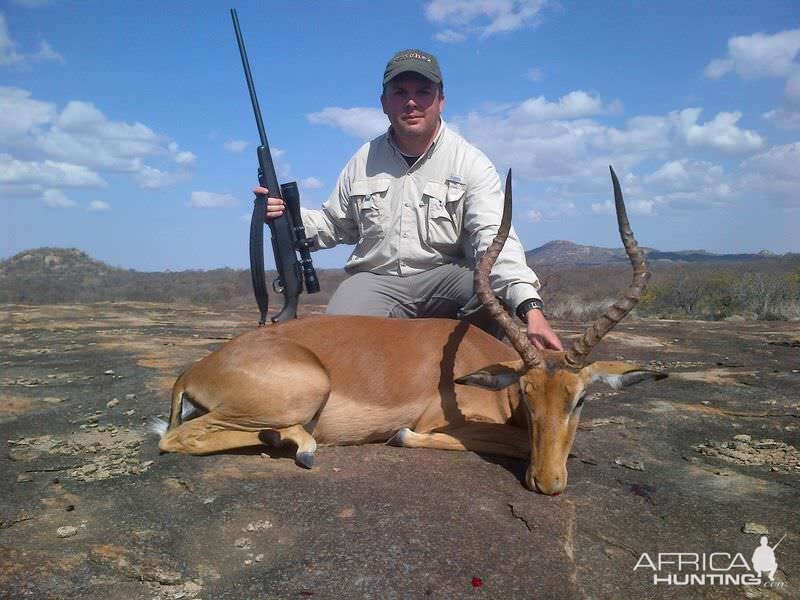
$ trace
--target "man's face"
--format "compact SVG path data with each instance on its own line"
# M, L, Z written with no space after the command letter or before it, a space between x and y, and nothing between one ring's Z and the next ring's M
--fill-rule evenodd
M401 137L426 138L431 137L437 128L444 103L444 95L440 92L439 85L415 73L404 73L396 77L386 84L384 92L381 96L381 103L384 112L388 117L396 135Z

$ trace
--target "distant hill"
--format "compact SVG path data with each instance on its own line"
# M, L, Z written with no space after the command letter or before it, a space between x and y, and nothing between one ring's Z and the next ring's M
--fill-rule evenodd
M143 272L115 267L94 259L84 252L74 248L50 248L46 247L24 251L0 262L0 303L31 303L36 304L132 300L163 302L184 302L206 304L241 302L254 302L249 270L227 268L208 270L192 270L176 272ZM301 301L305 300L317 304L327 303L332 292L344 276L342 270L319 270L318 274L322 291L314 296L302 296ZM268 286L276 276L275 271L266 273ZM270 290L271 306L281 301Z
M576 244L568 241L558 240L549 242L525 253L528 263L532 265L540 265L565 267L570 266L584 267L589 266L611 266L629 262L624 248L606 248ZM756 254L716 254L701 250L691 250L671 252L665 252L643 247L651 263L665 262L674 263L727 263L747 261L754 261L778 258L778 256L767 251L762 251Z
M46 273L50 276L69 275L78 272L83 275L106 276L114 272L124 271L110 266L105 263L94 259L84 252L74 248L53 248L45 247L19 253L6 260L0 261L0 277L9 276L26 276L34 272Z
M143 301L215 305L254 304L249 269L192 270L176 272L143 272L111 266L75 248L39 248L22 252L0 262L0 303L52 304L109 301ZM583 295L587 306L598 299L615 296L628 279L630 266L623 250L580 245L565 241L554 241L526 253L526 258L545 284L550 310L557 315L560 300L566 305ZM750 272L755 278L770 276L780 289L793 291L795 278L800 286L800 253L775 256L767 253L720 255L697 250L681 252L663 252L647 249L653 274L651 291L664 284L685 291L689 277L701 282L729 271L730 281L739 281ZM317 269L322 292L313 295L301 294L301 303L324 305L346 275L342 269ZM270 289L270 305L273 310L283 302ZM561 312L563 317L590 318L591 314ZM764 292L744 294L732 289L731 294L759 297ZM274 272L267 272L268 286L276 276ZM658 295L668 304L663 289Z

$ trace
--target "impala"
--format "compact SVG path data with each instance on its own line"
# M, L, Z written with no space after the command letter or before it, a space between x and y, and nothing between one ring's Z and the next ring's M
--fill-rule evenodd
M633 279L623 296L565 352L536 350L500 304L489 287L489 273L506 240L511 224L511 192L510 171L506 182L504 214L497 235L476 266L475 285L479 297L506 334L512 346L465 322L447 319L396 320L362 316L316 316L260 328L238 336L187 369L174 384L169 423L156 423L162 451L200 455L253 445L295 443L297 464L311 469L317 444L338 445L384 442L398 446L472 451L530 459L525 481L527 488L551 495L563 492L567 481L566 460L573 443L588 385L600 379L617 389L646 380L661 379L665 374L639 369L626 362L585 362L591 350L635 306L649 279L644 253L639 249L629 225L618 180L611 169L620 234L633 268Z

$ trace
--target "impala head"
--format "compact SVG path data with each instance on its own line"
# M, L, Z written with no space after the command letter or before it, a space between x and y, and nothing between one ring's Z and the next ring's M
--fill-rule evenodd
M511 222L511 171L506 180L505 203L502 221L497 235L478 263L475 273L475 288L480 299L504 331L521 358L517 361L494 364L460 378L455 382L496 390L518 383L528 414L531 456L525 484L531 489L550 495L557 495L565 489L567 481L566 461L573 443L588 385L595 381L602 381L617 389L643 381L665 378L666 374L639 369L630 363L611 361L587 363L588 355L601 338L629 313L638 301L649 279L644 253L638 247L628 222L619 182L611 169L618 223L622 240L633 267L633 280L617 302L564 352L538 350L531 345L525 332L519 329L494 296L489 284L489 273L507 238Z

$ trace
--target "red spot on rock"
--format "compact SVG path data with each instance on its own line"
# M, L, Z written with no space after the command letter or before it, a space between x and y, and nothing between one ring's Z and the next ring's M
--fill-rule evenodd
M471 581L471 585L474 587L480 587L484 584L483 583L482 579L478 577L473 577Z

